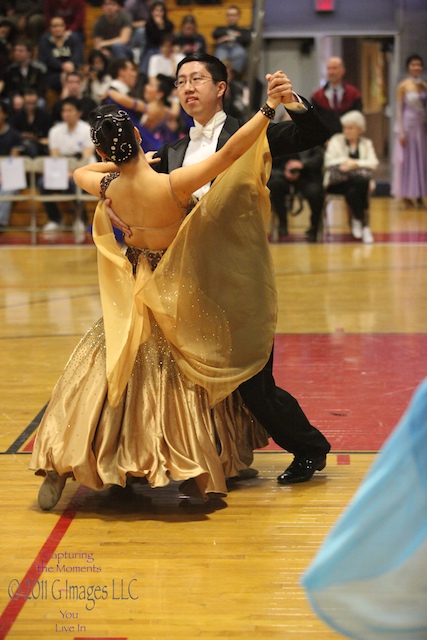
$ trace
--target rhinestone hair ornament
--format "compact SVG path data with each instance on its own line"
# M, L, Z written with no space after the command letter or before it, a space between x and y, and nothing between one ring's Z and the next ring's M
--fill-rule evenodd
M113 128L107 133L112 136L112 143L110 147L110 152L109 156L112 161L122 162L132 156L132 145L128 142L121 142L120 139L123 133L123 129L122 124L126 121L130 121L129 114L124 110L120 109L115 113L96 114L95 118L95 122L90 132L92 141L96 149L100 147L100 143L98 139L98 133L103 130L105 136L107 132L104 126L106 122L110 122Z

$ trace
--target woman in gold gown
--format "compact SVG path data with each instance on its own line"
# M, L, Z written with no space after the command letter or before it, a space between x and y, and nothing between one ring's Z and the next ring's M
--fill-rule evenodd
M281 100L278 87L274 96L276 73L269 77L269 101L216 154L195 165L179 168L168 175L154 172L140 147L140 136L124 110L108 105L96 108L91 120L93 143L104 162L85 166L75 171L74 180L87 192L102 196L94 214L93 235L98 251L98 268L103 317L80 340L56 385L37 434L29 468L45 478L37 496L42 510L56 506L68 476L97 491L112 485L125 486L130 477L145 478L152 487L162 487L172 480L195 482L202 498L227 494L226 480L251 464L254 449L267 444L267 434L245 409L236 387L262 369L270 354L276 321L276 300L273 270L263 223L270 206L267 185L271 161L265 134L267 124ZM133 234L124 250L117 244L105 206L105 198L111 199L119 216L131 226ZM213 187L191 210L191 193L216 177Z

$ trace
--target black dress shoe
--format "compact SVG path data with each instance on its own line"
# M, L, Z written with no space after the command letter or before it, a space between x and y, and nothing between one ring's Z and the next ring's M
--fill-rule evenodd
M321 457L311 458L305 458L300 456L296 456L291 464L277 479L280 484L291 484L305 482L310 480L315 472L316 471L321 471L326 465L326 455Z

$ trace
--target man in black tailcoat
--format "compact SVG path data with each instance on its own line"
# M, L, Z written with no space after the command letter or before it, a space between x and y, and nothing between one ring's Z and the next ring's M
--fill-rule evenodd
M195 122L188 135L175 143L163 146L153 157L161 160L152 167L163 173L170 173L173 169L198 162L209 156L224 145L227 139L236 132L242 123L223 112L223 98L227 85L227 70L218 58L205 54L193 54L183 59L177 67L176 84L182 108ZM239 391L246 405L277 444L294 455L293 463L278 477L279 484L292 484L310 480L315 472L323 469L326 464L326 456L330 449L328 441L308 420L296 399L286 391L276 386L273 375L273 350L270 358L263 370L239 387ZM282 96L292 120L270 125L267 134L272 156L276 158L286 154L298 152L324 143L330 136L330 132L320 120L313 106L292 92L292 86L284 73ZM110 209L111 222L127 234L129 230ZM193 195L200 198L210 188L209 183Z

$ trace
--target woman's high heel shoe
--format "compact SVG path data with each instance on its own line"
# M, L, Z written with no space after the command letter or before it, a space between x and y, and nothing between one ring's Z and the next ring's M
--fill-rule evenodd
M47 471L45 478L40 488L38 495L38 502L41 509L46 510L52 509L58 502L62 494L62 492L66 482L66 476L61 476L55 471Z

